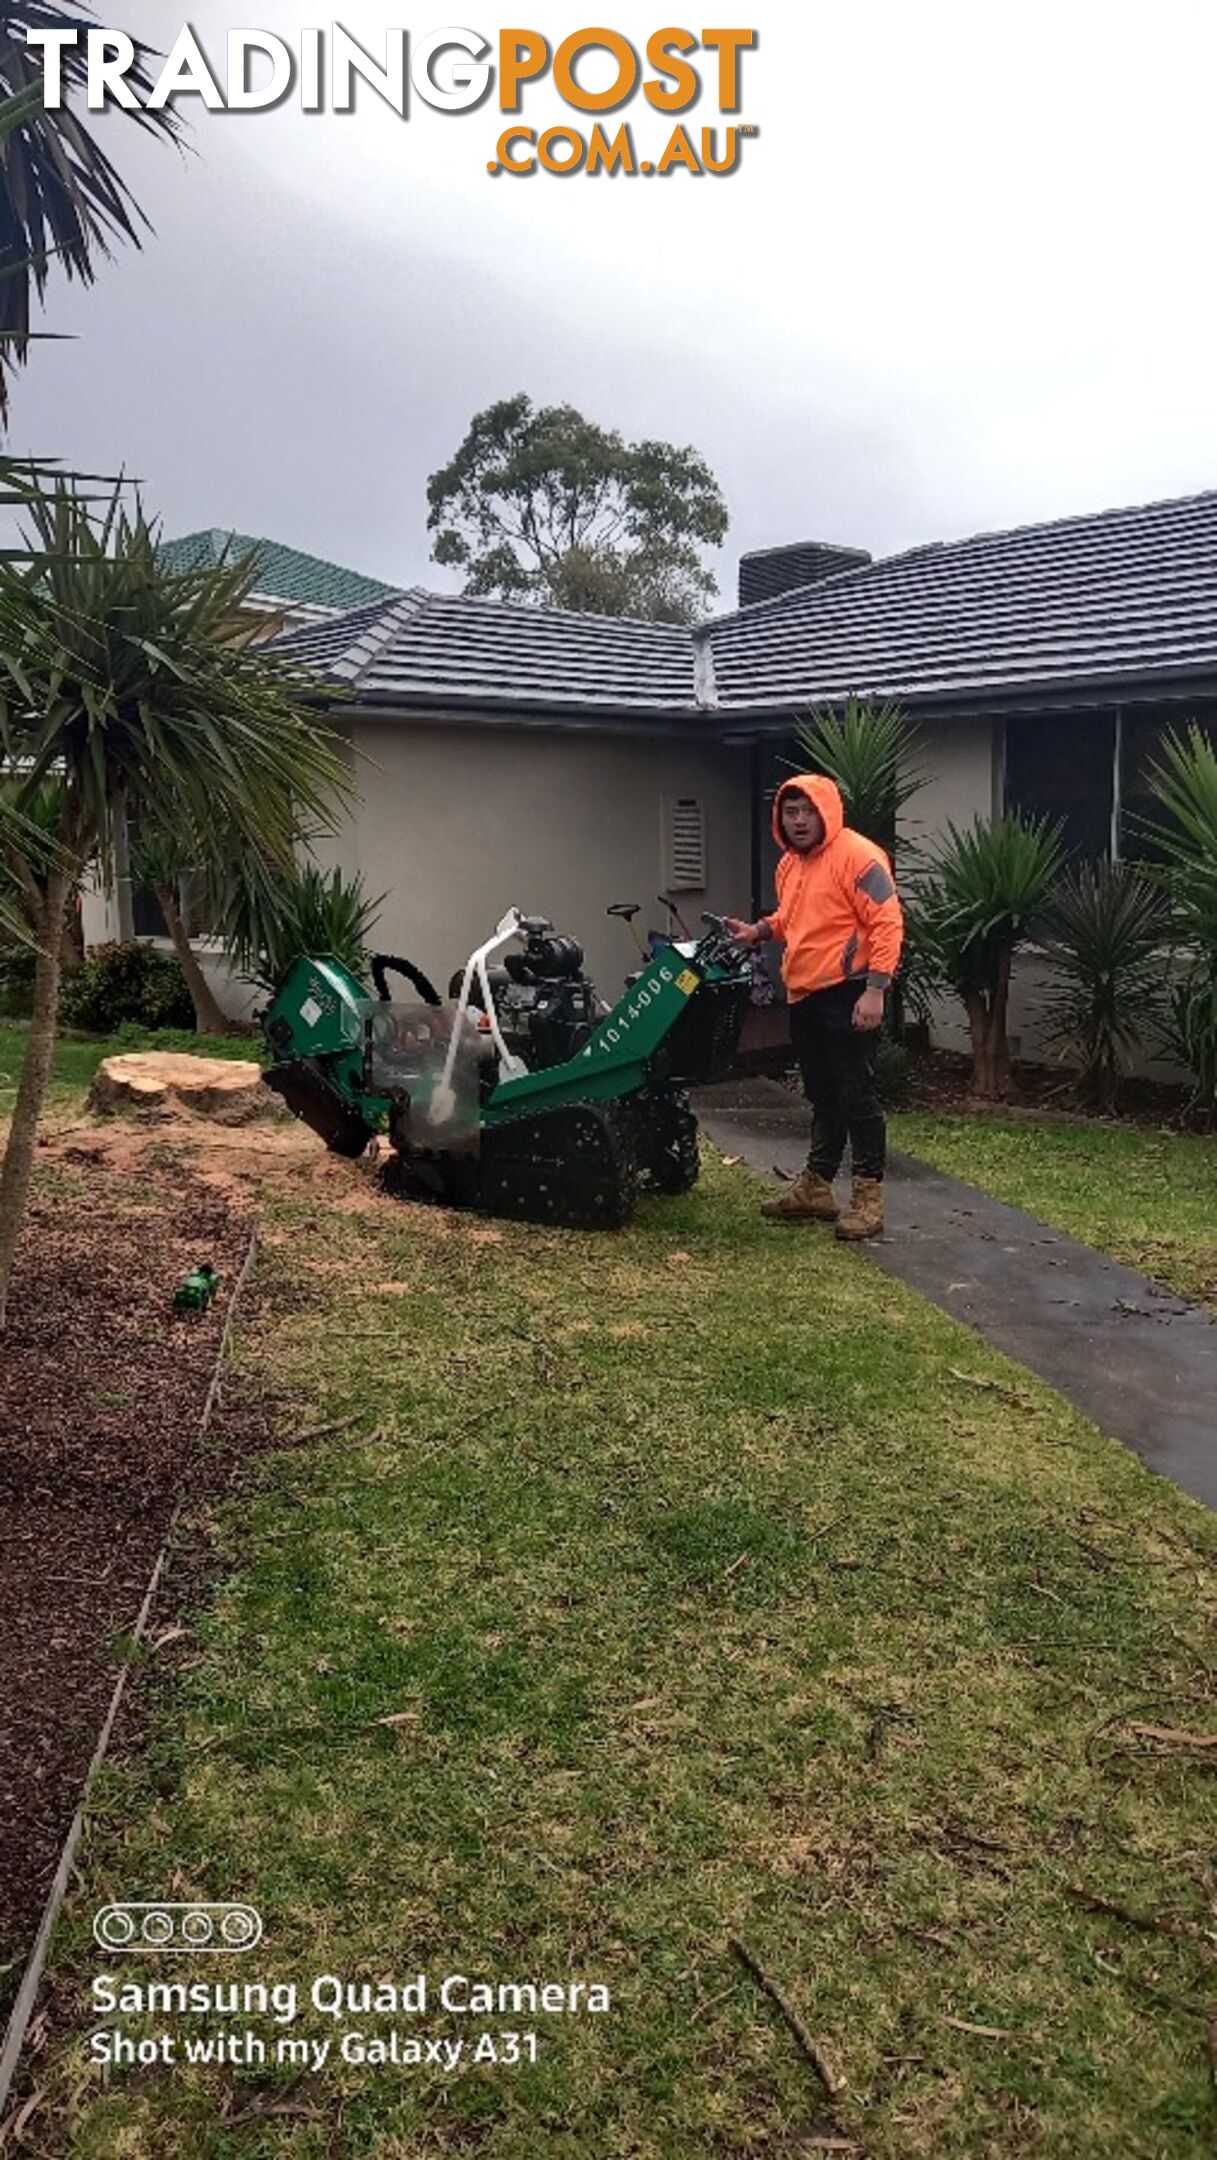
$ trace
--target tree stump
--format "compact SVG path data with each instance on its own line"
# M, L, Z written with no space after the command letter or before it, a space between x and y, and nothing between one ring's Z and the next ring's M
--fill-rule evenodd
M254 1062L199 1057L173 1052L138 1052L107 1057L99 1066L88 1093L88 1108L103 1116L125 1111L149 1117L202 1116L227 1124L243 1124L259 1118L275 1116L281 1108L278 1098L263 1085L260 1066Z

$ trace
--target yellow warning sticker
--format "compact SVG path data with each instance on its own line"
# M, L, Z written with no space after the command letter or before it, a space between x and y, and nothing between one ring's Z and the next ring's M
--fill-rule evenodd
M684 969L675 979L675 987L684 995L691 995L699 986L699 978L692 970Z

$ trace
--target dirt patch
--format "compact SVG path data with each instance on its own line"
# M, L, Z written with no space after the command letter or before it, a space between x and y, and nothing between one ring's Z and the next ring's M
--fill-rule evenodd
M227 1470L224 1448L196 1440L227 1306L252 1227L252 1211L212 1187L184 1163L141 1164L138 1182L99 1145L84 1141L39 1152L44 1172L19 1247L0 1364L0 1722L0 2006L8 2001L50 1883L119 1667L122 1637L135 1619L177 1499L211 1489ZM222 1276L220 1296L204 1315L177 1314L174 1287L200 1261L212 1261Z

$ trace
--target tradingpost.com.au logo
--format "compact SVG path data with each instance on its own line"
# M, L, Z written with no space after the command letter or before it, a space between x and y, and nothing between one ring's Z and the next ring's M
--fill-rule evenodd
M359 83L407 120L412 97L442 114L471 114L495 97L503 125L486 168L490 174L667 176L675 172L719 176L738 169L742 143L758 131L733 117L722 127L685 120L706 92L724 120L741 112L743 56L758 43L756 30L744 28L657 28L640 47L613 29L600 26L575 30L554 46L536 29L510 28L488 35L455 25L424 32L390 27L380 52L369 51L340 24L299 30L294 41L256 28L229 31L223 76L189 23L183 26L163 60L138 48L126 33L102 28L29 28L25 41L43 57L46 107L56 111L64 102L64 53L85 49L87 107L160 110L197 97L209 111L266 112L295 97L304 113L352 114ZM576 125L531 125L525 109L546 87L579 117ZM618 116L639 95L647 111L639 126Z

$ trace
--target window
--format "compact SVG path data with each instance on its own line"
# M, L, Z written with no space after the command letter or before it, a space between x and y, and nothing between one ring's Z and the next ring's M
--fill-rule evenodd
M1162 816L1149 782L1167 732L1185 733L1189 725L1198 724L1217 749L1217 706L1201 700L1185 708L1133 707L1092 715L1064 713L1013 718L1007 723L1005 753L1005 797L1007 809L1063 821L1066 848L1073 859L1102 859L1114 851L1122 861L1157 860L1158 850L1144 832L1144 823Z
M1099 859L1111 853L1116 734L1116 715L1111 713L1038 715L1010 719L1006 729L1005 788L1007 809L1063 823L1065 847L1073 858Z
M665 796L663 800L662 878L664 889L670 893L705 891L707 882L705 809L701 799L690 796Z
M1162 821L1164 813L1150 786L1151 771L1160 762L1163 739L1171 731L1185 737L1189 724L1198 723L1217 750L1217 719L1199 710L1190 710L1173 719L1164 718L1161 712L1126 710L1122 716L1121 748L1120 855L1130 861L1160 861L1162 852L1144 830L1145 823Z

